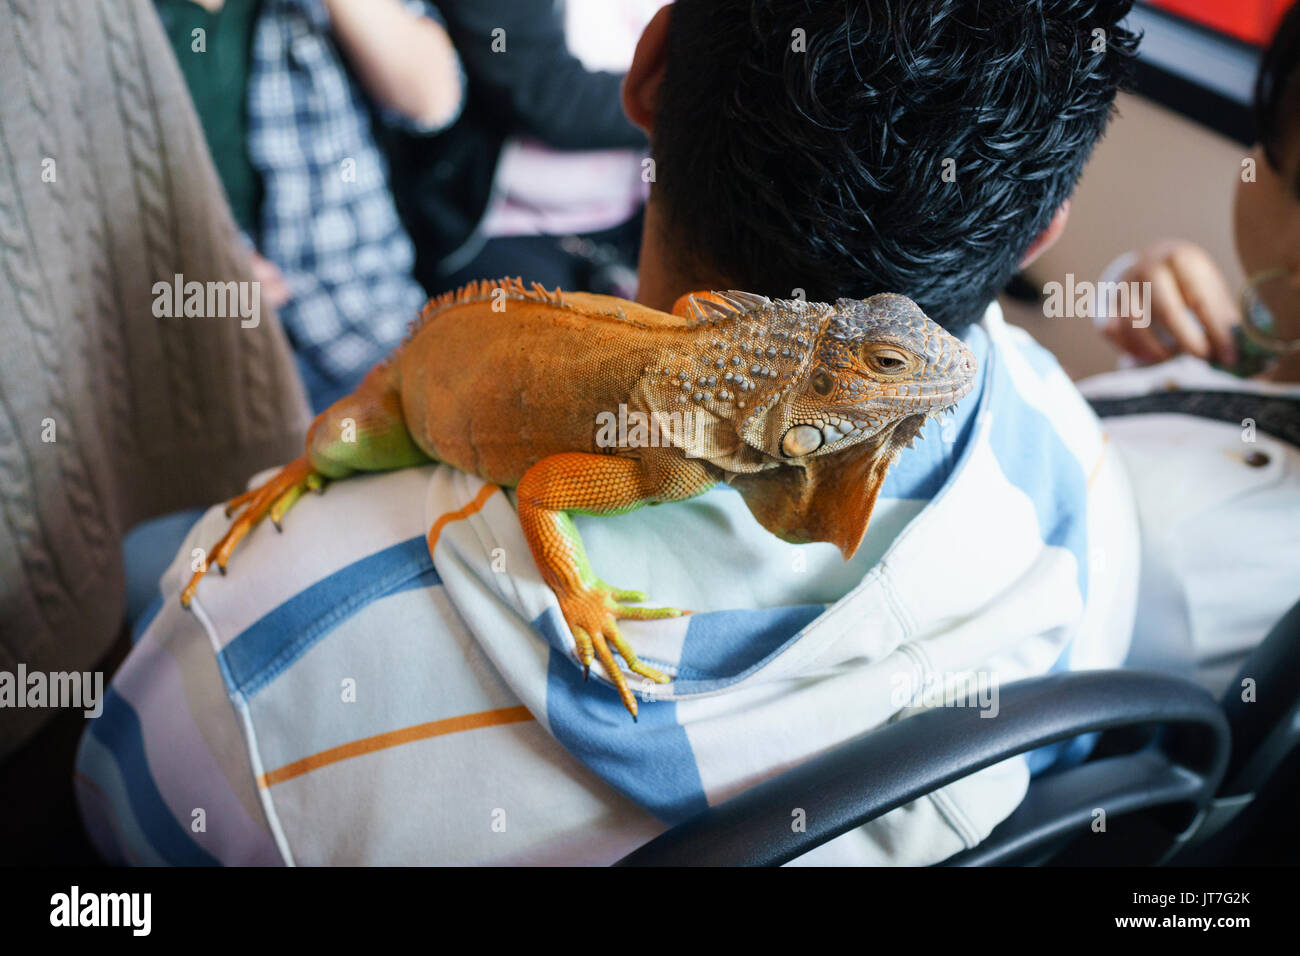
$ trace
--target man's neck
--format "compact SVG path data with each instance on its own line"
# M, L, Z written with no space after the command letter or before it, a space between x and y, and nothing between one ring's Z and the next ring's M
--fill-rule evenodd
M638 277L638 303L669 313L677 299L688 292L734 288L736 283L726 281L711 269L684 267L680 251L681 245L673 240L658 204L652 199L647 205L643 230Z

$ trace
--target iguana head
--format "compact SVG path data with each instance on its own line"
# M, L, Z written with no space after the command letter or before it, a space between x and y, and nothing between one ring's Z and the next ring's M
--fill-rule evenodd
M741 435L748 445L789 462L836 454L865 443L892 458L918 434L926 419L954 405L973 388L977 363L967 346L928 318L908 297L882 293L864 300L839 299L834 305L775 301L761 310L784 314L775 327L788 326L794 317L798 327L807 326L806 349L794 352L795 364L787 378L763 396L761 403L739 423ZM795 346L806 337L795 333Z
M953 406L973 389L977 370L975 358L965 344L928 318L912 300L897 294L880 294L864 300L840 299L832 305L727 292L686 296L683 311L728 337L715 343L719 368L735 369L720 382L734 411L731 422L748 455L734 453L718 464L736 473L729 479L743 494L752 512L767 529L790 541L829 541L840 547L847 559L860 544L887 470L920 431L926 419Z

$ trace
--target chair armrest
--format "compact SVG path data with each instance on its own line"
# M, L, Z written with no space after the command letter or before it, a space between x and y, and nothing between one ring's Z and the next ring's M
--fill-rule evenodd
M1142 751L1151 781L1161 774L1178 799L1207 802L1223 774L1229 751L1228 729L1220 706L1206 691L1180 678L1140 671L1089 671L1042 676L1000 688L998 717L984 718L973 708L936 708L878 728L747 790L668 831L627 856L618 865L781 865L844 833L961 778L1013 756L1082 734L1140 725L1168 726L1157 752ZM806 809L806 833L791 832L791 807ZM1100 781L1112 789L1115 779Z

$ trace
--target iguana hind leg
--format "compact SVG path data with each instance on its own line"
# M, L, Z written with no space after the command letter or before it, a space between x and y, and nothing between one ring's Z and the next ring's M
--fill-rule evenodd
M314 472L307 456L302 456L283 468L271 479L251 492L243 495L227 506L227 515L231 514L237 501L242 509L224 536L214 545L200 570L195 572L181 594L182 606L189 607L198 584L209 568L214 565L224 574L231 552L255 525L279 502L297 494Z
M335 403L318 416L307 433L306 454L285 466L269 481L234 498L226 505L226 514L235 520L181 593L182 605L189 607L201 579L212 565L224 573L232 551L267 514L278 529L285 515L306 490L322 490L328 480L344 478L355 473L390 470L425 463L431 459L415 445L405 425L394 362L377 365L365 378L356 391Z
M655 503L684 500L706 491L716 481L702 462L673 456L654 461L654 468L635 458L569 452L544 458L527 471L517 487L518 511L524 535L545 582L553 589L575 641L576 653L586 673L594 658L599 660L634 719L639 709L622 670L613 659L616 650L632 672L664 684L670 679L641 662L618 628L616 619L647 619L678 616L683 612L672 608L635 608L623 603L645 601L644 593L613 588L594 574L570 514L616 515Z

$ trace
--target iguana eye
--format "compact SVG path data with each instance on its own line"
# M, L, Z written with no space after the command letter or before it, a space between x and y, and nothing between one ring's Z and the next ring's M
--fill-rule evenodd
M910 364L907 355L899 350L888 347L876 346L869 351L865 357L867 363L874 371L884 374L895 374L905 370Z

